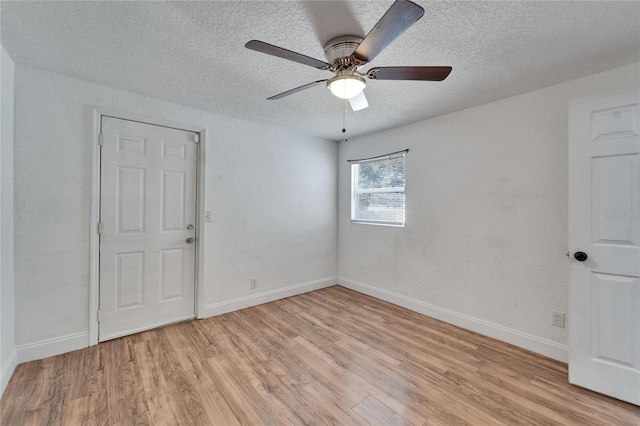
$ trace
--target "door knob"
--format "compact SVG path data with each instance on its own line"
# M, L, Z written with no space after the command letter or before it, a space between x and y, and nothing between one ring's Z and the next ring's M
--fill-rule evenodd
M193 229L193 225L192 224L188 224L186 227L187 230L191 230Z
M186 243L188 244L192 244L194 242L194 238L190 237L186 239Z
M579 251L574 254L574 258L579 261L583 262L584 261L588 258L588 255L586 253Z

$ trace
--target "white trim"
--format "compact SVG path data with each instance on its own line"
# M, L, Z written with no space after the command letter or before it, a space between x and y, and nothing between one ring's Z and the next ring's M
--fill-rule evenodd
M196 261L194 279L194 314L200 319L203 303L202 280L204 276L204 255L203 251L205 244L204 220L206 163L205 159L206 133L206 128L202 126L178 122L132 113L117 111L93 106L91 114L92 118L91 148L92 152L91 162L91 196L90 249L89 316L88 342L89 346L98 344L99 326L97 316L97 312L99 308L99 237L97 231L100 212L100 144L101 118L105 116L193 132L199 134L199 141L196 145L197 156L196 171L196 184L197 188L196 199L196 225L198 232L196 240Z
M37 360L85 348L89 346L89 336L87 332L81 332L44 340L19 346L17 348L18 362L21 363Z
M205 260L205 226L208 224L204 221L206 206L206 159L207 133L206 129L202 129L199 133L199 140L197 148L196 193L196 227L197 233L196 258L195 281L195 314L196 318L203 318L204 306L204 280L205 274L204 270Z
M481 334L531 351L565 363L568 361L568 346L539 337L460 313L436 306L414 298L409 297L377 287L343 277L338 277L338 284L350 289L397 305L428 316Z
M144 115L133 113L118 111L100 107L93 107L92 110L98 112L100 116L107 116L119 119L121 119L159 126L167 127L179 130L198 133L202 132L205 128L203 126L168 120L157 117Z
M96 345L98 342L98 329L97 312L99 308L99 243L98 228L100 209L100 145L101 117L101 112L93 107L91 114L92 118L91 149L91 185L90 228L89 232L90 238L90 261L89 304L89 328L88 333L89 345Z
M402 224L398 224L394 222L378 222L362 220L351 220L351 223L356 224L370 225L379 226L394 227L399 228L403 228L405 227L404 223Z
M17 366L17 351L15 347L9 352L7 360L3 364L1 369L0 378L0 397L2 396Z
M219 315L285 298L336 285L337 281L337 277L333 276L290 286L241 297L229 300L206 305L203 310L203 318Z

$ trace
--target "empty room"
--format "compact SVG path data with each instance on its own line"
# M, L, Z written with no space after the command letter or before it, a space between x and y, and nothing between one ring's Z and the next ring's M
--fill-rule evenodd
M1 81L0 148L0 425L35 425L640 425L640 1L5 1L0 2Z

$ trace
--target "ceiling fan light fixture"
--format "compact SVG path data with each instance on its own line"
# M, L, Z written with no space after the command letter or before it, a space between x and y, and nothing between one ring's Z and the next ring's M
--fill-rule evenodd
M337 76L328 81L327 85L334 96L343 99L350 99L360 94L366 85L366 81L361 77L353 75Z
M252 40L244 44L246 48L329 72L335 73L334 78L318 80L267 98L269 100L279 99L325 83L335 97L348 100L353 112L367 107L368 103L363 90L366 86L365 78L376 80L443 81L453 69L447 66L400 66L371 68L368 72L361 72L361 68L368 64L396 39L424 15L424 8L409 0L396 0L364 38L352 35L342 35L329 40L324 47L326 62L312 57L258 40Z

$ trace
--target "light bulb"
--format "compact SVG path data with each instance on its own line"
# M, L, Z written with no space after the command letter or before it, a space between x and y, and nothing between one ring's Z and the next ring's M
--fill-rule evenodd
M334 96L344 99L350 99L359 94L365 88L366 84L365 80L360 77L352 75L346 76L339 76L332 79L328 82L328 86Z

